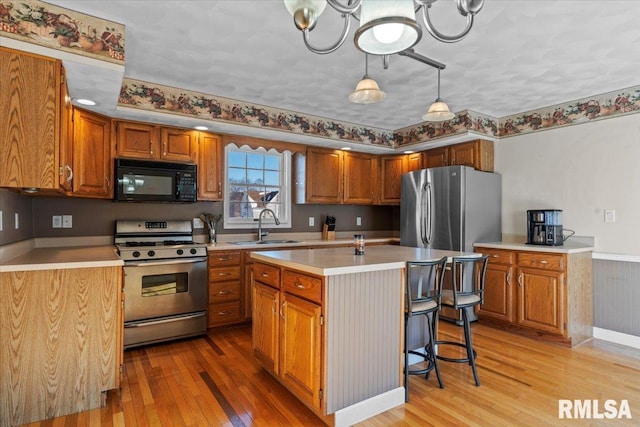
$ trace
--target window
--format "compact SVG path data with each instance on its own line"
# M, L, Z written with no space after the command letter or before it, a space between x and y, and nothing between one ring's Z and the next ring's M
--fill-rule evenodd
M263 148L253 149L247 146L238 147L233 144L228 144L225 148L225 173L224 228L256 228L260 212L266 208L271 209L280 221L280 225L276 225L272 216L268 213L263 216L263 224L269 224L269 228L291 228L291 153L287 151L280 153L273 149L267 150Z

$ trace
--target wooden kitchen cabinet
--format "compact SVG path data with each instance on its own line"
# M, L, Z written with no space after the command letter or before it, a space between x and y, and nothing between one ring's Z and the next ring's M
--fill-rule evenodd
M275 267L255 261L253 279L253 354L262 365L280 379L293 394L308 405L317 410L321 410L322 348L322 278Z
M243 280L242 255L240 251L211 251L208 255L208 270L209 292L208 317L208 327L214 327L237 323L242 320L242 316Z
M0 397L0 425L19 425L101 407L106 391L119 388L123 350L122 267L94 267L10 272L0 273L0 337Z
M423 162L425 168L459 165L472 167L478 170L493 172L494 168L493 141L484 140L476 140L427 150L423 152Z
M73 137L71 143L72 147L73 161L72 196L103 198L109 199L113 197L113 154L111 140L111 119L105 116L75 108L73 112Z
M198 176L198 201L210 201L223 200L223 193L222 180L224 165L221 144L221 138L217 135L200 132L198 140L198 152L197 156Z
M198 132L193 130L165 127L161 127L160 130L162 151L160 153L160 160L183 162L194 162L196 158L197 148Z
M401 155L381 156L379 163L379 195L378 204L386 204L399 205L401 197L401 178L403 174L412 171L422 169L422 156L419 152L406 155Z
M63 191L71 189L70 183L67 179L70 175L71 165L66 144L68 138L71 104L67 91L64 69L60 60L45 57L11 49L0 47L0 147L0 187Z
M161 126L145 123L119 120L114 122L116 130L116 157L183 162L192 163L196 161L198 146L198 132L187 129Z
M305 202L310 203L339 204L347 203L352 204L372 204L375 200L377 177L377 160L374 155L363 153L353 153L337 150L331 150L313 147L309 147L307 151L306 166L306 189Z
M490 255L485 281L485 300L478 312L480 320L513 328L521 332L536 337L541 337L574 345L592 337L593 326L591 280L591 252L567 253L556 253L540 251L508 250L488 248L476 244L475 251Z

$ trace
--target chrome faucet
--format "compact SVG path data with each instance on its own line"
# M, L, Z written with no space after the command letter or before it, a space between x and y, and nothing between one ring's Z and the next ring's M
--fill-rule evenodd
M258 240L256 241L260 242L263 241L263 237L265 237L271 232L269 231L263 231L262 228L262 222L263 214L266 212L270 212L272 215L274 219L276 225L280 225L280 222L276 215L274 211L268 208L264 208L266 209L261 210L259 214L258 221Z

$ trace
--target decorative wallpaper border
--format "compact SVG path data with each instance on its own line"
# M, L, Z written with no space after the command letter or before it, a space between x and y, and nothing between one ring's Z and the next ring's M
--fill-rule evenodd
M0 0L0 35L31 43L88 57L123 65L125 61L125 29L124 25L39 1L21 0Z
M425 122L395 130L370 127L237 100L130 79L124 77L117 105L145 110L186 116L208 120L237 124L372 146L395 148L430 142L453 136L472 133L498 139L566 126L585 123L640 112L640 85L499 118L492 117L468 110L458 112L452 120L439 123ZM124 25L35 0L0 0L0 35L79 55L123 65L125 61L125 29Z
M131 79L124 77L118 101L119 106L186 116L207 120L211 120L313 136L324 138L393 148L393 132L383 129L365 127L360 125L307 115L292 111L254 104L227 98Z

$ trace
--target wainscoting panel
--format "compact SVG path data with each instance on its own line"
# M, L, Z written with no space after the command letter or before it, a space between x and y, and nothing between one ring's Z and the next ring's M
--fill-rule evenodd
M594 327L636 336L640 336L640 263L634 262L593 259Z

